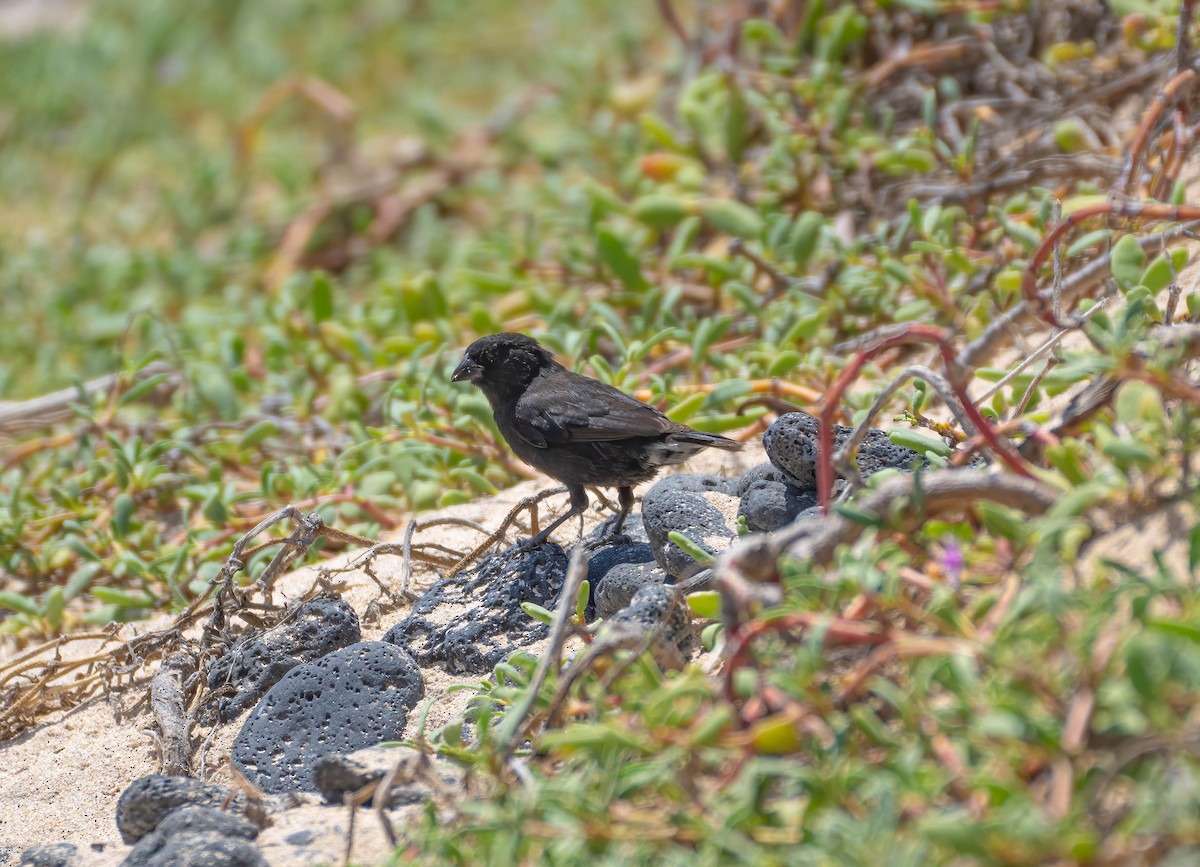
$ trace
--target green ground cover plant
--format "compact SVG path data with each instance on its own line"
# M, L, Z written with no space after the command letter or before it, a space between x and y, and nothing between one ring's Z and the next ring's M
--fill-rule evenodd
M242 535L287 503L362 537L402 526L406 514L496 491L524 472L502 450L483 399L447 378L471 337L502 329L530 331L568 361L704 430L744 432L792 403L852 425L871 415L905 445L923 428L993 462L1004 480L952 491L945 444L925 439L934 468L915 477L872 476L858 500L831 505L832 540L739 549L716 563L716 588L691 600L727 659L722 672L664 671L650 656L615 647L571 680L519 653L478 686L468 717L416 742L470 769L469 798L429 807L422 822L402 830L394 860L434 863L859 864L1190 863L1197 855L1200 633L1194 484L1200 299L1185 271L1200 201L1187 160L1196 122L1192 3L846 2L729 5L700 12L664 1L613 13L605 3L510 7L472 24L472 4L294 3L151 9L120 1L94 9L81 29L14 42L0 67L0 91L15 94L0 120L0 283L13 325L1 335L0 394L14 403L67 387L53 415L9 418L0 487L1 628L17 647L106 623L186 610L207 593ZM1173 516L1133 567L1100 544L1107 533L1155 516ZM275 551L250 556L238 580L252 581ZM88 392L81 383L116 372L115 386Z

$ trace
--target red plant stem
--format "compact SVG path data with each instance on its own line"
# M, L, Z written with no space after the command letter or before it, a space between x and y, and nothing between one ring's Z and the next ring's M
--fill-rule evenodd
M1079 223L1096 216L1107 215L1132 219L1164 220L1178 222L1200 219L1200 207L1184 205L1177 206L1157 203L1110 201L1081 207L1051 229L1035 251L1022 278L1022 293L1024 300L1036 310L1044 321L1056 328L1070 328L1074 325L1069 322L1059 322L1047 308L1047 301L1038 294L1037 287L1038 272L1051 255L1054 248L1063 235Z
M819 503L826 511L831 496L833 477L833 416L846 389L858 376L866 362L885 350L896 345L915 342L928 342L937 344L946 369L947 381L962 404L965 412L989 446L1013 471L1027 478L1033 478L1023 459L1001 442L993 427L981 414L955 374L957 367L955 354L944 331L934 326L913 323L904 330L860 351L841 373L827 392L825 403L819 416L819 443L817 473Z
M1119 189L1125 193L1130 193L1140 156L1146 145L1150 133L1176 94L1184 85L1189 84L1196 78L1196 73L1190 69L1185 69L1174 76L1155 97L1143 116L1136 133L1131 143L1123 180Z
M815 612L800 612L766 619L750 621L740 628L728 641L729 654L724 677L724 690L726 699L732 703L736 699L733 682L735 672L746 664L752 642L764 634L799 629L823 627L825 644L838 646L855 645L880 645L893 640L889 633L881 632L862 622L830 617L826 614Z

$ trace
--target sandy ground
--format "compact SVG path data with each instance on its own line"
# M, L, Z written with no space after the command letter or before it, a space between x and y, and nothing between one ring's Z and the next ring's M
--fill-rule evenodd
M41 843L70 842L77 846L82 864L118 864L130 850L120 839L115 822L116 801L132 780L159 770L153 717L139 702L145 690L128 690L116 695L97 698L71 710L51 714L33 728L0 745L0 846L11 847L11 864L23 848ZM319 807L319 798L313 795L302 808L279 814L258 842L273 864L290 864L293 849L282 842L289 836L317 829L323 845L308 848L323 851L330 861L339 862L343 856L349 815L345 807ZM519 500L555 484L548 480L527 482L488 498L420 517L424 520L442 515L466 518L493 529ZM462 713L471 694L465 691L448 692L452 685L474 679L433 668L425 670L426 700L431 702L427 726L434 730ZM766 459L760 447L754 444L736 455L712 450L678 470L735 476ZM245 716L215 731L204 752L205 778L222 784L230 778L224 763ZM372 864L391 851L375 818L365 809L357 817L352 858ZM362 615L380 595L379 587L361 571L346 572L343 597ZM465 527L443 526L419 533L417 541L433 541L466 551L482 541L479 534ZM305 567L279 579L275 601L300 597L312 585L313 569ZM377 639L406 614L407 608L393 609L373 624L363 623L363 639ZM399 557L380 557L374 571L383 581L398 582L403 564ZM127 625L121 634L126 637L165 625L166 619ZM549 499L543 520L566 509L566 495ZM555 536L557 542L572 543L579 527L564 525ZM417 565L413 577L422 586L433 581L437 574ZM588 529L607 517L592 510L584 519ZM91 651L94 643L69 646L71 656ZM332 563L348 563L360 554L357 550L341 555ZM393 820L402 828L405 810L400 810ZM421 706L410 717L410 736ZM389 538L398 542L402 531ZM0 847L0 864L6 863Z

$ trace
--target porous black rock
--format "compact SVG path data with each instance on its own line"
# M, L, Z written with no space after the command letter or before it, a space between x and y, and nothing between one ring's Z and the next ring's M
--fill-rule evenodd
M772 464L768 462L747 470L738 480L737 495L742 498L754 483L763 481L791 483L787 476Z
M803 521L813 519L824 519L825 513L818 504L805 509L796 516L795 521Z
M61 842L35 845L24 850L18 863L24 867L69 867L76 862L77 850L75 846L69 843Z
M645 562L627 562L614 565L605 575L595 593L595 602L596 616L608 619L629 605L637 592L644 586L652 584L664 585L669 578L652 558Z
M678 596L673 588L658 583L640 588L629 604L609 620L598 634L597 641L622 640L625 644L651 637L650 650L659 665L665 669L681 668L696 647L695 632L686 602Z
M675 475L662 479L645 494L642 505L643 521L656 561L666 574L678 578L687 577L702 568L693 558L669 540L670 531L678 531L709 554L715 555L724 550L735 536L737 479L707 476Z
M615 537L609 537L610 519L600 522L580 540L584 545L593 549L597 555L611 548L640 543L645 544L648 540L642 522L640 512L631 512L627 517L621 533ZM595 547L599 543L607 540L607 544Z
M604 546L594 551L589 557L587 577L590 589L589 603L585 613L589 621L597 616L609 616L604 614L597 615L597 603L603 587L609 573L618 567L655 562L653 552L647 541L641 541ZM644 538L645 534L639 514L636 521L636 527L640 535ZM618 570L620 581L624 576L624 570Z
M258 836L259 828L248 820L211 807L188 805L176 809L164 818L157 828L139 841L123 862L123 867L266 867L267 862L252 841Z
M135 843L158 826L165 816L183 805L221 807L230 797L230 790L226 787L183 776L168 776L153 774L135 779L119 796L116 813L116 822L123 840L129 844ZM240 808L240 801L235 803Z
M313 661L331 652L357 643L361 638L359 619L353 609L341 598L332 596L313 599L301 605L278 625L245 639L213 664L208 678L209 688L218 691L216 714L219 722L231 721L254 704L289 671L300 664Z
M485 673L515 651L547 636L548 626L530 617L520 605L526 601L554 610L564 581L568 560L557 544L545 543L533 549L512 549L486 558L475 567L434 583L414 606L410 614L387 632L382 640L406 649L420 666L437 665L452 673Z
M785 481L760 480L753 483L741 494L738 517L744 517L748 529L755 532L770 532L788 524L805 510L818 504L816 491L804 491Z
M245 722L231 749L233 764L253 783L269 793L314 791L313 765L321 756L354 750L401 737L409 711L424 695L424 684L418 667L404 650L386 642L367 641L330 653L316 661L292 668L267 694Z
M794 485L805 490L816 489L816 463L819 450L819 419L804 413L794 412L783 415L764 432L763 445L772 464L785 474ZM869 429L854 459L860 473L864 478L885 469L910 470L915 467L928 467L928 460L914 450L894 444L883 430ZM834 425L834 449L839 448L853 432L853 428Z
M588 559L587 579L594 589L601 585L606 575L614 568L620 565L652 562L654 558L653 551L648 542L634 542L634 543L606 546L595 551Z

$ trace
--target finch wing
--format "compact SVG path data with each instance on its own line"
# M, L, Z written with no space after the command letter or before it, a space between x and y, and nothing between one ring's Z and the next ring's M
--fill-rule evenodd
M540 447L577 442L613 441L636 437L653 437L679 430L680 426L655 409L603 383L565 370L554 375L536 380L517 402L516 418L532 429L531 442Z

